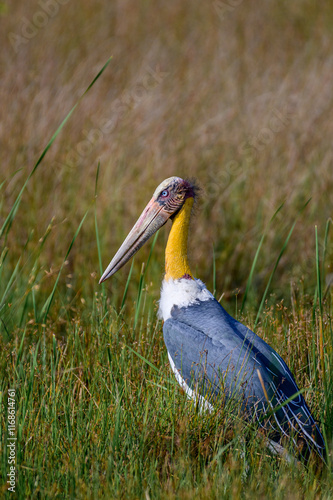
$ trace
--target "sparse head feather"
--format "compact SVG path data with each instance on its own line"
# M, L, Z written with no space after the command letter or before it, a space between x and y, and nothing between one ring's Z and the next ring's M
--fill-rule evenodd
M203 192L203 190L201 186L199 184L196 178L188 178L184 180L191 188L193 196L193 197L195 201L202 196Z
M153 196L156 202L160 204L166 212L173 214L177 212L188 198L195 198L199 190L195 182L191 180L185 180L179 177L174 176L164 180L156 189Z

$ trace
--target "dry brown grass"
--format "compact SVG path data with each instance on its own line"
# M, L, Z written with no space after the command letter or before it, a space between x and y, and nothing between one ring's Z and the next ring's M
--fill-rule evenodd
M1 10L1 91L2 113L1 138L1 180L5 180L1 216L6 216L25 178L56 127L109 56L113 54L113 61L94 89L85 99L51 149L26 191L8 243L13 248L24 244L31 229L35 228L35 241L43 234L53 216L56 224L45 254L45 267L61 262L73 232L93 198L97 161L101 161L98 209L105 263L112 254L159 182L169 175L196 176L206 190L203 207L193 226L192 256L200 277L211 283L213 244L216 252L218 287L220 291L244 286L260 235L279 204L286 203L269 234L259 263L257 285L260 290L289 228L303 204L311 197L312 201L300 218L286 256L279 267L279 286L285 286L291 277L311 274L314 251L314 223L318 224L321 236L333 203L332 138L332 30L333 8L329 4L319 5L304 0L296 3L266 1L259 7L255 1L245 1L221 14L228 2L112 2L81 2L79 8L73 1L58 6L58 13L30 39L15 45L10 34L23 34L26 19L33 23L41 7L36 3L18 2ZM70 267L77 273L97 271L97 257L91 216L80 237L80 245L85 251L73 253ZM162 269L163 240L158 251ZM153 69L159 76L150 76Z

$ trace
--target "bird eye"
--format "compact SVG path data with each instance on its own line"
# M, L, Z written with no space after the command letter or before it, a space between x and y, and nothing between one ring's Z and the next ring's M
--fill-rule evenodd
M163 190L161 193L161 197L167 197L169 194L168 190Z

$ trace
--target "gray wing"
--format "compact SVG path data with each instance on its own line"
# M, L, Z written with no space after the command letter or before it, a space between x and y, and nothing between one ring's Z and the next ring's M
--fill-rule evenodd
M282 437L293 437L294 442L302 441L305 445L304 456L314 447L322 457L324 452L324 441L302 395L298 395L280 409L274 410L299 391L294 379L288 367L281 357L265 342L246 327L230 316L216 300L207 300L184 308L173 307L170 318L165 322L163 327L165 344L175 366L188 386L213 404L217 400L236 398L240 403L247 419L256 418L262 427L270 429L270 437L277 441Z

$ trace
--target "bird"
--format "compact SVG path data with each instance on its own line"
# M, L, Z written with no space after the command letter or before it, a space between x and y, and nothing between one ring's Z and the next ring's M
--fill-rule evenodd
M294 449L296 457L307 461L313 452L323 460L325 456L325 445L323 437L290 370L280 355L267 343L247 327L232 317L214 297L201 280L194 277L190 268L188 257L189 226L194 202L197 198L200 189L195 181L174 176L164 180L156 189L151 199L102 275L100 283L111 277L143 246L146 241L170 219L172 223L165 251L165 271L159 304L159 313L163 321L163 334L170 364L177 381L188 396L198 403L202 409L210 411L218 404L228 401L236 401L245 420L257 423L267 438L267 445L274 454L287 454L285 442Z

